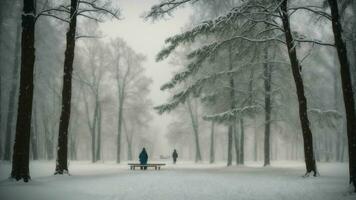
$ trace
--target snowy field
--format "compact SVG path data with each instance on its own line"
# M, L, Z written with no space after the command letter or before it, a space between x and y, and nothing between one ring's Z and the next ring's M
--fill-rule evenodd
M91 164L87 162L70 162L70 168L71 176L53 176L54 162L41 161L30 163L32 180L28 183L18 182L7 179L11 167L9 163L0 163L0 200L17 200L21 199L32 200L134 200L138 199L147 200L183 200L187 199L224 200L230 199L237 200L349 200L356 200L356 195L350 193L351 189L348 184L347 171L347 163L319 163L318 168L322 176L317 178L312 177L306 178L300 177L304 172L304 166L302 162L274 162L272 167L262 168L260 163L248 163L243 167L225 167L223 163L211 165L207 164L194 164L189 162L179 163L175 165L170 164L159 171L150 170L144 171L136 170L131 172L126 164L117 165L113 163L101 163Z

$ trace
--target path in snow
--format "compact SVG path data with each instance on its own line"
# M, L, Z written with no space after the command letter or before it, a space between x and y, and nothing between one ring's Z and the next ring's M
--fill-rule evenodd
M275 167L257 167L256 163L247 163L248 167L233 167L227 168L222 164L213 165L205 164L178 164L174 166L170 164L159 171L150 170L144 171L130 171L126 165L118 165L111 163L105 163L89 164L85 162L72 162L70 166L71 176L53 176L54 162L31 162L31 168L32 182L26 183L13 181L6 179L10 171L10 163L0 163L0 200L16 200L20 199L33 200L132 200L140 199L145 200L183 200L188 199L221 200L233 199L244 200L340 200L356 199L356 195L350 195L347 174L347 164L333 163L322 163L318 165L322 177L314 178L302 178L304 167L303 163L295 162L273 163Z

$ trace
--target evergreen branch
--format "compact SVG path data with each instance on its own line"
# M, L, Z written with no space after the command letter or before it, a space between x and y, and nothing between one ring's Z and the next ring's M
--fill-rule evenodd
M232 27L237 26L237 19L242 19L246 21L252 23L245 23L242 25L250 25L250 28L252 28L257 24L261 23L270 25L277 30L284 31L276 22L272 20L269 21L264 18L273 18L280 17L274 14L275 7L272 11L268 10L271 6L267 7L263 5L255 4L244 4L234 8L224 16L220 16L215 19L205 21L190 30L180 34L167 38L165 43L169 45L158 53L156 60L160 61L166 58L181 44L189 43L194 42L197 37L205 35L207 36L219 33L222 34L231 29ZM240 27L239 30L245 30L240 35L241 39L245 33L247 33L249 29ZM262 15L261 19L256 19L253 17L249 17L251 16ZM281 42L283 40L278 40Z
M253 106L248 106L241 108L239 108L231 109L221 113L211 115L207 115L203 117L204 120L218 122L218 123L231 122L235 121L238 117L247 116L253 115L261 111L262 107L257 105L251 105Z

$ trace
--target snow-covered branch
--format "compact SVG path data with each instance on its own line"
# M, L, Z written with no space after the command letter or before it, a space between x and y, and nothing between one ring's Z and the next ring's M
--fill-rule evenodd
M151 7L150 11L146 14L146 18L151 18L154 20L169 14L176 9L181 6L188 3L193 3L198 1L200 0L164 0L160 3Z
M321 16L327 18L325 19L331 20L331 15L329 13L325 12L323 7L315 6L302 6L300 7L293 7L288 9L289 11L293 11L288 15L290 16L294 14L296 12L300 10L303 10L308 11Z
M262 107L257 105L254 105L250 106L244 106L246 107L232 109L221 113L211 115L207 115L202 118L205 120L210 121L214 121L220 123L235 121L237 117L249 116L253 115L261 111L262 109Z

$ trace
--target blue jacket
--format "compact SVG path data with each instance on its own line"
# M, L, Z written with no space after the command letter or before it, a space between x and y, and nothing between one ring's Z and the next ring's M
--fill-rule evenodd
M139 157L140 164L147 164L148 158L148 157L147 153L145 149L143 149L140 154Z

